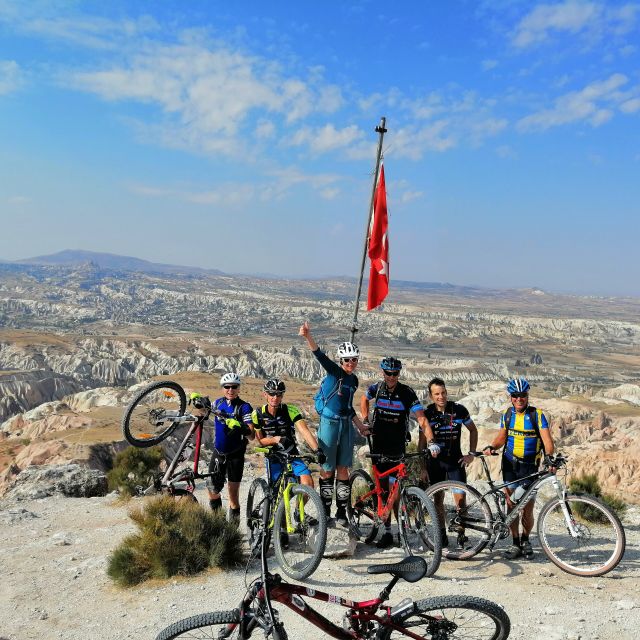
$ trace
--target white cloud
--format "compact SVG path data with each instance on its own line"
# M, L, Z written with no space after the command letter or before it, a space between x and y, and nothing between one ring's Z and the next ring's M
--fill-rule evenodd
M20 88L23 83L22 73L19 65L14 60L0 60L0 95L5 95L13 92Z
M333 124L328 124L322 127L304 127L295 132L288 142L292 146L307 146L313 153L323 153L347 147L364 139L364 133L355 125L348 126L338 130Z
M408 190L401 193L399 197L399 203L402 205L409 203L413 201L421 198L424 196L424 192L415 190L411 191L412 190Z
M21 205L30 203L32 200L30 197L18 195L10 196L6 201L11 205Z
M581 90L567 93L557 98L552 108L542 110L521 119L516 125L520 131L544 130L557 126L584 121L596 127L609 120L614 114L612 108L617 107L622 108L622 104L629 98L629 94L619 90L629 81L625 75L617 73L603 81L591 83Z
M558 4L542 4L537 6L518 23L512 39L513 44L518 47L526 47L545 40L551 31L567 31L571 33L576 33L599 20L603 12L603 7L595 3L585 2L578 0L568 0Z
M494 59L486 59L481 62L482 69L485 71L488 71L498 66L498 61Z
M640 111L640 97L636 97L625 101L620 104L620 110L625 113L630 114Z
M617 7L601 2L589 2L582 0L567 0L554 4L540 4L530 11L518 24L512 36L512 44L520 49L546 41L554 33L587 34L599 41L608 35L619 36L627 33L635 27L640 4L630 3Z

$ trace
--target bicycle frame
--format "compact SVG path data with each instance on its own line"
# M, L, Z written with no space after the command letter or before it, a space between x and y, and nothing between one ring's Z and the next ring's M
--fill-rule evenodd
M575 521L568 508L565 501L566 489L559 481L555 472L545 471L538 471L521 479L509 482L496 483L492 480L489 469L484 457L478 456L481 460L490 489L481 495L480 500L486 500L487 496L491 496L495 509L491 511L493 517L492 524L495 524L495 516L505 527L509 527L518 517L520 513L531 500L535 499L540 488L547 483L552 485L560 501L565 520L572 537L579 537L579 532L575 525ZM511 485L518 484L527 479L534 479L533 483L527 488L519 500L510 511L506 511L503 505L505 503L502 491ZM500 536L500 532L493 527L493 532L466 522L464 527L487 533L492 539L488 548L492 549Z
M407 477L407 468L405 463L401 462L400 464L384 472L380 473L375 464L372 464L373 477L375 484L375 489L362 496L363 501L375 493L377 498L377 516L384 521L391 513L401 487L402 480ZM390 477L390 485L387 499L383 504L383 490L380 483L380 479ZM390 476L396 476L396 482L391 482Z

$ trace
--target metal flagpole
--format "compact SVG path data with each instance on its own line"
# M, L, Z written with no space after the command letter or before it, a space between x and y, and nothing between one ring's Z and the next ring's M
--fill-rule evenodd
M365 234L365 239L361 265L360 273L355 302L355 308L351 331L351 340L353 343L357 330L358 332L357 321L361 292L362 288L363 276L368 250L371 221L373 214L373 207L375 195L382 152L383 137L387 130L385 127L386 122L386 118L382 117L379 125L375 130L379 135L376 163L367 224Z

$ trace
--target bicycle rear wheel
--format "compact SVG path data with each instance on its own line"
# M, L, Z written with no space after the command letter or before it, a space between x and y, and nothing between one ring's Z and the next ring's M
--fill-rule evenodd
M510 634L510 621L505 611L496 604L481 598L469 596L442 596L416 601L414 610L395 622L400 629L389 629L380 637L386 640L397 640L407 637L404 630L423 638L433 640L505 640Z
M375 484L367 472L362 469L359 469L351 473L350 478L351 498L347 508L347 513L351 527L356 535L366 543L370 543L376 538L378 531L378 526L376 525L377 505L377 494L366 495L375 490Z
M220 638L239 638L239 629L240 615L238 610L207 613L194 616L176 622L167 627L156 636L156 640L172 640L176 638L207 640L216 640Z
M260 542L260 533L263 527L264 510L268 507L267 501L268 485L266 481L262 478L255 478L250 486L247 498L246 509L246 520L248 540L250 548L253 552ZM267 540L267 548L269 544L269 540Z
M133 446L142 448L154 446L162 441L172 433L178 423L174 419L184 415L186 407L186 396L184 390L178 383L170 381L159 381L145 387L134 397L125 410L122 422L122 430L124 438Z
M300 484L290 484L290 499L287 505L283 495L281 496L274 516L273 533L274 550L278 562L284 573L295 579L300 580L310 576L318 566L325 550L327 531L327 524L325 510L319 495L310 487ZM290 525L287 529L287 508Z
M603 575L615 568L623 557L626 545L625 532L617 515L596 498L585 495L567 495L564 500L554 498L544 506L538 518L538 535L543 551L551 561L563 570L573 575L590 577ZM573 536L568 526L568 516L578 536ZM567 517L562 509L564 504L567 508Z
M400 497L399 512L399 526L402 543L407 554L422 556L427 562L428 568L426 576L431 576L436 572L440 564L442 552L442 547L437 512L431 499L418 487L410 486L403 489Z
M429 487L426 493L434 502L438 517L442 539L443 557L450 559L469 559L481 551L488 543L492 530L492 515L490 507L477 490L467 484L457 481L443 481Z

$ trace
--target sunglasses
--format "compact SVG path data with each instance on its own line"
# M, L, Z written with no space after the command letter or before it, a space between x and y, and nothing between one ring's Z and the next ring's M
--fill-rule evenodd
M226 390L231 389L235 390L238 389L239 385L225 385L222 387Z
M516 399L520 399L529 397L527 392L519 392L517 393L513 393L511 394L511 398Z
M395 377L399 376L400 371L391 371L383 370L384 374L385 375L393 377Z
M271 397L282 397L284 394L284 392L267 392L267 395Z
M342 358L342 362L345 363L350 363L348 362L356 363L358 362L358 358L356 357L353 357L349 358Z

